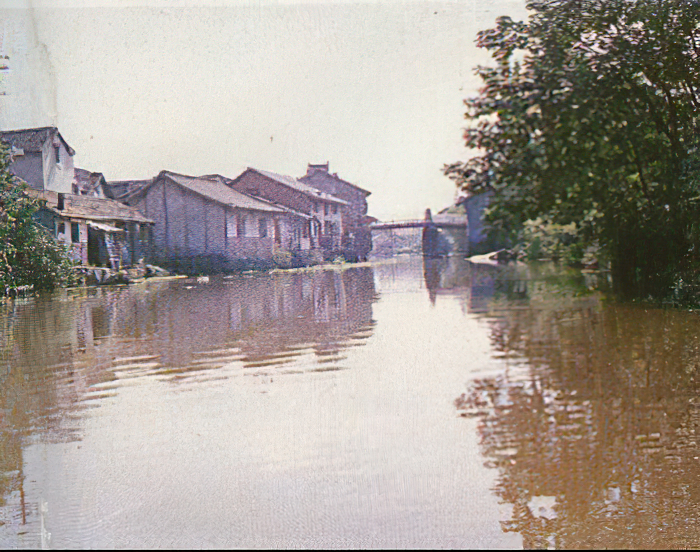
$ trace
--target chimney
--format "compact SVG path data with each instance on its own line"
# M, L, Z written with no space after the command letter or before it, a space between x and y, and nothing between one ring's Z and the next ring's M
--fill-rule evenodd
M317 164L317 165L309 163L307 167L307 175L310 175L314 173L319 172L329 173L329 162L325 163L327 164Z

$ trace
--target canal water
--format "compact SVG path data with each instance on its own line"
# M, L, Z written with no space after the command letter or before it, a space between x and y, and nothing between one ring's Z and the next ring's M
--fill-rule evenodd
M472 265L460 259L403 258L365 266L145 283L133 286L72 290L0 303L0 548L248 547L294 548L423 547L456 548L697 547L699 543L700 472L698 370L700 366L700 315L695 312L616 303L593 291L593 276L562 272L546 266L495 267Z

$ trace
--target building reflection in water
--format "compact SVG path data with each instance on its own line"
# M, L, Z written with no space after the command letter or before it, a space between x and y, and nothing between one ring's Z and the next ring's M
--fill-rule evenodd
M499 471L496 493L513 511L503 530L522 533L525 548L563 548L696 547L700 539L698 517L700 510L700 401L698 393L700 358L700 317L697 312L615 303L585 291L591 284L579 275L558 276L554 271L521 268L493 278L490 302L486 310L482 301L473 299L489 287L482 278L473 289L468 281L451 288L445 286L446 270L439 279L426 264L426 277L433 298L447 292L461 294L489 325L494 357L501 360L503 367L490 376L473 382L455 404L461 416L476 417L483 453L488 464Z
M483 264L474 264L459 256L451 257L427 257L423 257L423 273L425 283L431 303L435 304L439 295L457 296L462 302L463 308L469 312L485 312L493 296L496 285L509 281L508 273L499 267Z
M29 507L36 518L37 505L24 504L22 448L33 439L65 442L80 439L80 410L97 407L102 400L114 394L122 380L137 377L156 377L172 383L198 378L270 375L343 369L344 350L361 345L373 333L372 304L376 299L373 270L365 267L338 271L320 271L251 276L232 276L206 282L192 280L118 288L92 288L59 292L50 296L0 303L0 525L16 526L26 522Z

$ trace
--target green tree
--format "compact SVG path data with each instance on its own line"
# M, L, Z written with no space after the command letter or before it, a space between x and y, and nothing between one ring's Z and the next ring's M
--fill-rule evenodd
M72 262L69 258L65 247L55 241L48 231L35 220L34 216L42 206L42 201L28 196L26 192L26 185L14 177L9 171L10 157L6 146L0 144L0 294L6 294L21 287L28 286L35 290L48 290L56 287L73 283L75 279Z
M492 232L500 232L516 242L525 222L539 218L546 223L564 225L575 223L584 246L597 242L611 264L616 289L633 294L664 294L679 278L694 274L700 263L700 159L698 130L700 67L700 2L696 0L540 0L527 3L531 14L527 23L500 17L495 28L478 33L477 45L490 51L496 64L476 69L484 84L478 95L465 101L469 126L465 132L466 145L477 150L477 155L466 162L446 166L444 171L469 193L493 192L493 198L486 217Z

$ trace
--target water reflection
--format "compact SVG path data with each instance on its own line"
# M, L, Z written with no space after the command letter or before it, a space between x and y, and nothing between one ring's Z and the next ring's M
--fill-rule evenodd
M155 378L171 384L185 385L194 380L239 377L270 377L279 375L343 369L344 352L365 342L373 332L372 304L376 299L373 274L369 267L345 270L225 277L207 282L192 280L118 288L87 289L0 303L0 527L3 533L15 535L5 545L16 546L28 518L38 521L38 503L26 504L24 492L23 449L33 442L69 443L80 439L81 412L101 405L132 378Z
M698 371L700 364L700 318L699 313L619 304L585 292L591 283L570 274L559 279L553 271L523 268L495 281L490 308L482 314L489 326L494 357L503 360L504 368L471 384L468 391L455 401L460 414L477 419L483 454L500 475L494 492L512 508L512 515L503 530L521 533L525 548L565 548L696 547L700 537L697 521L700 498L700 475Z
M696 313L613 303L591 292L590 276L531 266L473 266L458 258L378 264L375 268L283 274L90 290L2 304L0 335L0 545L37 547L43 518L38 509L44 499L51 509L45 521L54 546L244 546L414 546L477 547L523 543L526 547L695 547L700 461L696 438L700 416L696 385L700 346L700 316Z
M438 295L460 296L463 300L465 308L470 312L481 312L485 311L493 295L497 283L509 281L507 275L503 268L487 265L473 264L461 257L440 257L436 258L424 257L423 262L425 282L431 304L436 304Z

